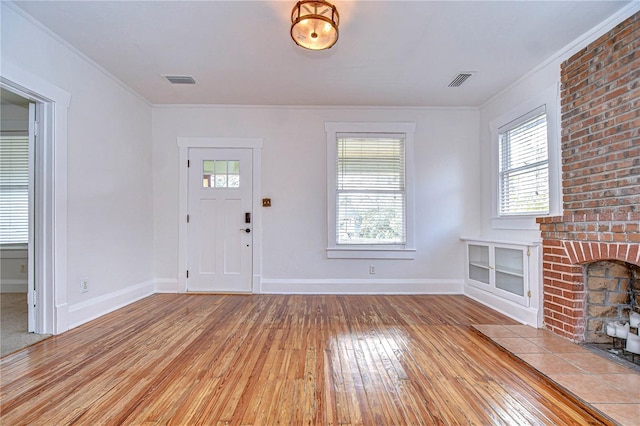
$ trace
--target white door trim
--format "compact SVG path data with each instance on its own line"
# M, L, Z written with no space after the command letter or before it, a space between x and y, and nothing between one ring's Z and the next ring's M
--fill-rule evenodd
M187 267L187 226L186 219L188 208L187 202L188 186L188 175L187 164L189 148L247 148L252 150L253 172L253 192L252 196L253 212L253 220L252 293L259 293L261 287L262 263L261 200L260 202L261 192L260 180L261 174L261 154L263 139L259 138L224 138L202 137L177 137L177 143L179 150L179 210L178 261L178 293L187 293L186 271Z
M67 113L71 98L69 93L16 65L10 61L3 59L0 81L0 85L17 94L38 104L40 141L40 172L36 177L36 185L42 189L35 194L37 209L35 213L36 239L40 240L35 253L36 286L38 298L35 329L36 333L59 334L69 329L67 282Z
M28 276L27 281L28 285L27 292L28 314L28 332L36 332L36 318L40 316L36 311L40 309L37 305L36 294L38 288L36 284L38 281L35 274L36 270L35 266L36 262L35 256L36 250L35 220L36 206L35 202L36 188L36 153L41 150L42 144L38 137L40 130L38 126L39 114L42 110L37 103L30 101L28 107L28 229L27 252Z

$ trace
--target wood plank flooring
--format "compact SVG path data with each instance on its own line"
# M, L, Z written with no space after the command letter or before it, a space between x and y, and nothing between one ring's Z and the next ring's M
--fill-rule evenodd
M77 328L0 359L0 423L4 425L120 424L231 425L375 425L604 424L593 413L548 385L533 372L469 328L469 324L515 324L510 320L463 296L185 295L157 294Z

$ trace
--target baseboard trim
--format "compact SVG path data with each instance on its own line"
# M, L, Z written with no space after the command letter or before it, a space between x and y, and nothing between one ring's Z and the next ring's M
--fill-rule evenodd
M155 293L179 293L178 287L179 283L177 279L166 278L168 279L155 279Z
M3 279L0 283L0 293L27 293L28 289L28 281L20 279Z
M268 294L380 294L396 295L415 294L463 294L480 303L519 322L537 327L538 309L519 305L471 286L465 285L464 280L451 279L308 279L262 279L259 293ZM155 293L178 293L178 279L154 279L114 292L72 305L56 306L56 317L64 320L61 329L53 331L57 334L76 327ZM3 293L5 287L3 281Z
M55 306L54 319L54 327L53 334L57 335L69 330L69 305L66 303Z
M464 280L439 279L331 279L262 279L260 293L267 294L392 294L463 294Z
M68 319L69 329L71 329L139 300L151 295L155 293L155 280L149 280L136 285L130 286L121 290L96 297L95 298L68 306Z
M538 309L533 307L526 307L487 292L465 284L464 289L464 294L468 297L506 316L519 322L533 327L538 328Z

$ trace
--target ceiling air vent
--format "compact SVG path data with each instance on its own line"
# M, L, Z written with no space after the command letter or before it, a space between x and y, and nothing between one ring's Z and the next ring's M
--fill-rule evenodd
M166 75L164 76L170 83L175 84L190 84L192 85L196 83L194 78L190 76L182 76Z
M459 87L468 79L474 74L476 73L473 72L463 72L459 74L449 83L448 87Z

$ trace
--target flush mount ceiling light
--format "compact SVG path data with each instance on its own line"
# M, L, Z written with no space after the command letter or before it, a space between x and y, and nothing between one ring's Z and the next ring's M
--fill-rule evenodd
M296 44L304 48L312 50L322 50L330 48L337 42L338 34L339 15L335 6L323 0L304 0L298 2L293 9L291 18L292 22L290 33L292 38Z

